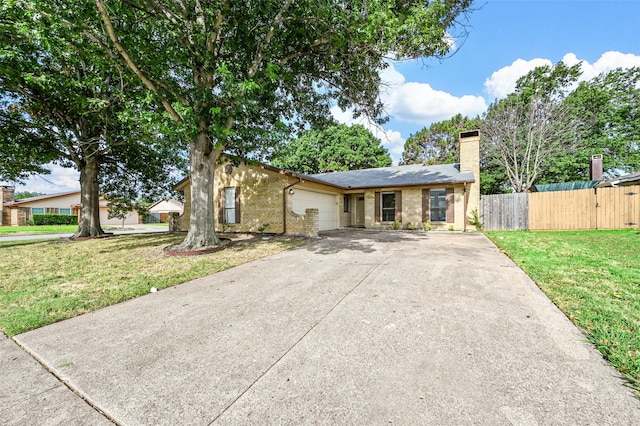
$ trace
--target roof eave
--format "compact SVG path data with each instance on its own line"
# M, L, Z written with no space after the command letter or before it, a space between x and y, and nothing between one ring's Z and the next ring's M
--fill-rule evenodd
M443 185L456 185L468 183L475 183L474 179L470 180L459 180L449 181L427 182L418 183L402 184L390 184L374 185L358 186L354 186L340 187L346 190L360 190L376 188L389 188L412 187L419 187Z

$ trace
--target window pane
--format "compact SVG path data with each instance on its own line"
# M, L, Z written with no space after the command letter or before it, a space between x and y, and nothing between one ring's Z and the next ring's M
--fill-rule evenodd
M388 194L384 193L386 194L382 194L382 204L383 208L395 208L395 194L391 193Z
M60 214L70 215L71 213L71 209L64 208L60 208Z
M224 216L226 223L231 224L236 223L235 219L236 215L235 205L236 199L236 187L226 187L224 190L224 205L225 211Z
M225 208L234 208L235 206L235 188L233 187L229 187L225 188L225 201L224 199L225 204Z
M395 193L382 193L382 221L387 222L391 222L395 220Z
M31 214L44 214L44 208L31 208Z
M235 209L225 209L225 215L226 221L228 224L232 224L235 223Z
M430 190L430 220L433 222L442 222L446 221L446 190Z

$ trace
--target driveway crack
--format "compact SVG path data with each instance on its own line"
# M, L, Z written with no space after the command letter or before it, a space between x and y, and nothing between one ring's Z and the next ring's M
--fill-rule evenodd
M393 249L387 256L366 272L366 274L350 289L319 319L305 332L279 357L266 369L244 390L225 407L208 425L212 425L232 407L270 371L298 345L308 335L346 299L350 295L366 280L370 277L372 273L389 260L397 252Z

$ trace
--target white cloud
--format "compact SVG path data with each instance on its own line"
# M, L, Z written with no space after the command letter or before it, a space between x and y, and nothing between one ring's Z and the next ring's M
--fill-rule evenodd
M625 54L615 51L608 51L601 55L601 57L595 62L592 65L585 61L584 60L580 69L584 72L579 80L589 80L604 72L607 72L619 68L623 68L640 67L640 56L633 54ZM571 65L581 61L572 52L564 56L563 60L566 64Z
M514 91L517 79L525 75L530 71L537 67L546 65L551 66L553 63L548 59L537 58L530 60L517 59L510 65L502 68L494 73L485 81L484 85L486 93L493 99L498 98L503 98ZM633 54L626 54L615 51L609 51L602 54L600 58L591 64L585 60L580 59L573 53L568 53L562 58L562 62L569 66L582 62L581 70L582 74L579 80L582 81L589 80L604 72L610 71L617 68L628 68L636 66L640 66L640 56Z
M457 97L449 93L433 89L428 83L408 82L401 85L384 99L388 111L396 120L415 123L424 126L428 126L432 123L446 120L458 114L473 116L483 113L487 108L485 100L481 97L469 95Z
M423 126L428 126L432 123L448 119L458 114L474 116L485 111L487 107L486 103L482 97L468 95L457 97L446 92L435 90L428 83L412 82L407 82L403 75L391 65L389 67L381 71L380 75L383 85L381 92L381 99L385 105L387 113L396 120L413 123Z
M388 115L399 121L411 123L426 127L435 122L446 120L458 114L473 116L483 113L488 108L485 100L481 97L469 95L458 97L445 92L433 89L429 84L416 82L407 82L405 77L391 64L380 72L382 83L380 96ZM397 164L403 153L405 139L399 131L391 129L383 129L371 122L365 118L353 119L351 110L343 111L335 106L331 111L333 116L338 122L346 124L361 124L373 133L389 151L395 164Z
M48 168L52 174L44 175L39 175L33 176L26 180L24 184L16 184L16 192L23 191L36 192L50 194L80 190L79 179L79 174L74 168L64 168L54 164L50 164Z
M536 58L528 61L522 59L518 59L511 64L496 71L484 83L485 90L492 99L499 98L503 98L514 91L518 79L532 70L539 66L552 65L551 61L547 59Z

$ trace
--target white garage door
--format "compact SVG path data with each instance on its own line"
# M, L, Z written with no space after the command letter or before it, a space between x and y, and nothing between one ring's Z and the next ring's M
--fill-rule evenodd
M114 218L108 219L108 208L100 208L100 222L102 226L107 225L122 225L122 219ZM125 219L124 224L127 225L138 224L138 216L137 212L130 212Z
M295 213L304 215L307 208L315 208L319 209L319 231L338 229L338 219L336 199L335 195L321 193L294 188L295 193L292 197L292 208Z

